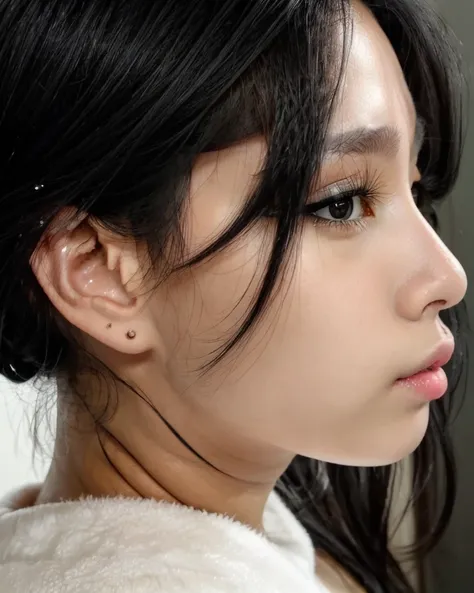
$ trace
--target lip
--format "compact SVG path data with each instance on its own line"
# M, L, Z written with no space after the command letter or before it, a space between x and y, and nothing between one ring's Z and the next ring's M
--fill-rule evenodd
M448 380L445 372L442 367L449 362L453 355L454 351L454 339L446 340L435 349L429 357L409 375L398 379L395 383L396 386L413 395L419 400L426 402L431 402L440 399L448 391Z
M407 379L425 371L431 371L439 369L448 363L451 359L454 353L455 346L453 338L449 340L446 340L433 351L430 356L426 358L424 362L407 375L399 378L401 380Z

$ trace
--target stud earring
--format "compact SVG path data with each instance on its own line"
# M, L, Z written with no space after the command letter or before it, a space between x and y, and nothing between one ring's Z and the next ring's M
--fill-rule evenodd
M133 330L129 330L126 335L126 337L130 340L132 340L136 338L136 332Z

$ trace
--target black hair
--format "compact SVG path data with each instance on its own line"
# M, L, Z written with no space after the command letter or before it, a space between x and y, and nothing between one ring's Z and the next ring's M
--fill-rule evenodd
M12 381L23 382L37 375L49 376L72 371L77 345L40 288L29 263L46 227L68 206L118 234L147 244L151 259L165 275L202 261L224 248L271 211L273 218L273 247L259 291L246 319L216 356L213 365L238 346L264 314L283 277L299 226L302 208L321 162L323 147L343 69L345 52L336 49L336 27L345 23L346 39L350 39L350 3L346 0L149 0L0 0L0 288L0 371ZM278 485L282 496L308 529L316 548L326 551L371 593L412 590L388 546L388 511L395 467L359 469L321 463L297 457ZM366 1L395 48L418 110L428 129L419 164L423 177L423 207L436 224L432 203L447 196L458 174L462 136L459 64L445 26L421 0ZM225 147L254 134L263 134L269 147L258 185L235 221L211 246L190 261L183 258L182 219L192 165L200 153ZM427 490L445 475L446 492L432 504L429 533L419 533L419 550L428 550L443 531L453 504L455 477L448 430L453 395L433 405L427 436L415 454L414 497ZM460 376L463 341L458 339L457 357L452 365L452 392ZM457 310L445 314L456 336L462 332Z

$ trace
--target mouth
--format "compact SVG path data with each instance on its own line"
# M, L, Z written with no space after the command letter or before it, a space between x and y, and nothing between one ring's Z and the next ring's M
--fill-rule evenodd
M416 398L426 402L430 402L440 398L448 391L448 381L445 373L442 367L449 362L453 355L454 351L454 340L444 342L419 366L409 374L398 379L394 384L411 393L415 394Z
M410 378L426 372L432 372L437 371L451 360L454 353L454 340L444 341L444 342L436 348L434 352L419 366L407 375L400 377L399 381Z

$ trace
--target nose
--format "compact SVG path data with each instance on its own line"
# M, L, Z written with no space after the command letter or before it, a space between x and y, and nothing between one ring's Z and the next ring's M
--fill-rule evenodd
M467 290L467 279L466 274L461 264L426 221L417 219L422 224L415 229L416 234L410 244L414 251L409 258L407 266L407 275L397 295L397 310L400 315L411 321L415 321L427 315L436 317L441 310L447 309L455 306L464 298Z

